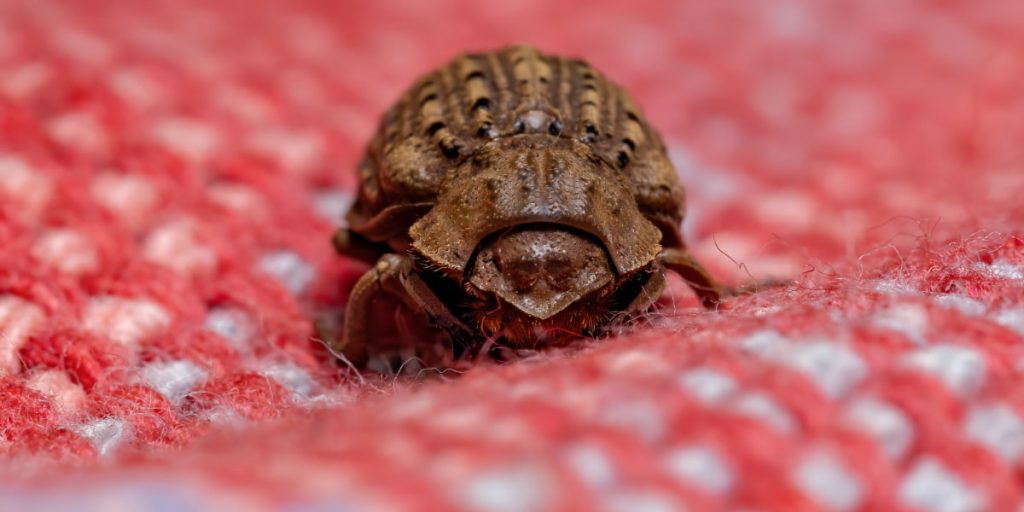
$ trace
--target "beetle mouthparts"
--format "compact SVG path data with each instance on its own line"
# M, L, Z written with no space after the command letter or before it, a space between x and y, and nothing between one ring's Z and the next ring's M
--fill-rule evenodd
M503 301L535 319L545 320L564 310L579 299L611 283L614 279L607 253L597 241L586 235L558 225L528 225L500 234L485 241L481 246L469 283L482 291L493 293Z

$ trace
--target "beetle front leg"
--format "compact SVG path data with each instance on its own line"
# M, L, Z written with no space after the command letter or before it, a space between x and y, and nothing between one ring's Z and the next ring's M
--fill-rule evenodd
M389 253L380 257L375 266L363 275L357 282L351 293L345 312L345 320L342 339L333 348L343 354L355 365L364 366L368 359L368 344L367 335L369 330L371 307L378 292L384 291L398 298L412 310L425 312L435 324L450 333L459 330L468 333L468 328L454 315L415 272L415 267L411 257Z
M783 279L769 279L757 281L743 286L735 287L718 284L706 269L683 248L664 249L658 258L662 265L678 273L695 292L698 296L703 306L710 309L715 307L726 297L750 294L767 288L788 285L791 281Z
M655 303L662 294L666 285L666 281L664 273L659 270L652 274L646 283L642 286L640 291L636 296L623 311L626 315L632 315L640 313L646 310Z
M678 273L696 294L705 308L715 308L723 297L731 294L729 289L718 284L706 269L684 249L670 248L662 251L658 258L663 266Z

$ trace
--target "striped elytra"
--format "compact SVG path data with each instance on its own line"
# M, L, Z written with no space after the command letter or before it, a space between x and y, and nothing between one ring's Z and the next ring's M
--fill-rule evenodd
M546 134L554 138L571 138L587 144L595 154L623 172L634 183L640 207L655 216L657 226L674 239L678 237L677 224L681 220L682 192L661 140L627 93L586 62L542 53L532 47L518 46L494 52L465 54L421 77L386 113L378 132L371 143L360 169L362 187L356 207L350 214L349 223L356 225L377 215L383 209L393 205L434 200L446 174L492 140L519 134Z

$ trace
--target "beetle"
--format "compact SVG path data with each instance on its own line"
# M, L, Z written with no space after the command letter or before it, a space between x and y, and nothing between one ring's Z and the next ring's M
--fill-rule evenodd
M647 310L664 291L666 269L679 273L707 308L714 308L729 290L718 284L687 250L680 229L685 211L684 191L659 135L650 125L627 93L584 61L545 54L530 46L517 46L491 52L462 55L420 78L385 114L358 167L359 193L345 217L347 223L332 238L338 253L364 260L374 265L356 283L349 296L340 337L332 347L355 364L365 364L369 353L370 307L381 294L391 294L450 334L456 345L492 338L509 347L525 347L599 333L615 320Z

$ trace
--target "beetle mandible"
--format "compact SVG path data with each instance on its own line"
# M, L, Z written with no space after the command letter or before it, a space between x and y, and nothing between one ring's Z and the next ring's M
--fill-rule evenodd
M333 347L357 365L367 362L370 307L378 294L392 294L458 340L493 338L510 347L528 346L539 340L598 334L615 319L647 310L665 289L665 269L677 272L696 293L705 307L714 307L726 292L687 251L680 230L685 208L684 193L660 137L625 92L584 61L544 54L531 47L517 46L494 52L463 55L419 79L386 113L358 168L359 194L333 239L337 252L373 263L351 291L340 338Z

